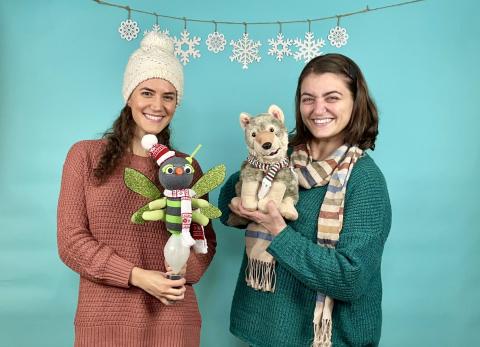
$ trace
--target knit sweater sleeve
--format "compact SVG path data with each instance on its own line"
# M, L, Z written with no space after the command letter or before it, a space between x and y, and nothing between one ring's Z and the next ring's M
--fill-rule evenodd
M294 276L312 290L319 291L335 299L345 301L351 301L355 300L364 294L373 275L379 273L383 247L390 228L391 220L391 209L386 185L382 174L377 167L378 173L372 174L366 171L352 172L352 176L348 184L345 206L344 223L339 241L334 249L321 247L290 226L286 227L272 242L268 249L282 267L287 269ZM312 202L312 208L320 208L318 203Z
M216 236L212 227L212 222L210 221L204 229L208 250L208 254L198 254L193 251L192 250L187 264L186 282L190 284L194 284L198 282L205 272L206 271L214 256L216 251ZM194 182L201 178L203 175L201 168L196 160L193 161L195 171L194 176ZM200 198L208 200L208 194Z
M237 173L232 174L227 181L222 187L219 195L218 206L222 213L220 220L223 224L228 226L227 221L231 212L228 206L233 198L237 195L235 189L236 184L239 180L240 176L240 172L235 172Z
M117 255L111 247L101 243L94 237L89 229L85 192L87 179L90 175L89 160L85 142L79 142L71 148L64 163L60 193L57 212L57 239L59 255L64 263L81 276L97 283L121 287L129 287L129 279L133 264Z

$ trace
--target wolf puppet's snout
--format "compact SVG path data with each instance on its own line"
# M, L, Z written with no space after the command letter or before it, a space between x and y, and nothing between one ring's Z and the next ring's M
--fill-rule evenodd
M256 139L257 143L265 150L267 150L271 148L274 141L274 134L270 132L262 131L257 134Z

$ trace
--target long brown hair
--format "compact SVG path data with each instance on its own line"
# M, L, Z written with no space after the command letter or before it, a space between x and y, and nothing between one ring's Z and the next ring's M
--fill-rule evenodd
M111 128L104 133L102 138L106 140L106 145L98 163L94 170L94 176L98 179L100 183L104 182L112 173L118 165L120 160L126 153L130 149L132 141L136 128L136 124L133 119L131 108L127 104L121 111L119 116L114 122ZM157 135L158 142L171 148L170 139L170 129L168 125L164 130Z
M348 88L352 94L354 103L351 117L349 122L344 130L345 139L345 143L359 146L362 150L369 149L375 150L375 141L378 134L378 114L376 106L372 98L369 93L366 81L358 65L352 59L340 54L326 54L314 58L305 66L300 75L298 81L295 98L295 109L296 125L289 143L293 146L306 143L314 137L303 122L300 111L300 102L302 81L309 75L314 74L333 73L345 77L346 82Z

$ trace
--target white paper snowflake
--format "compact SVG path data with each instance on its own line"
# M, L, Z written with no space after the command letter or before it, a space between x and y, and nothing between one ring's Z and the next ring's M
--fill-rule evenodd
M286 56L291 56L292 52L289 46L291 46L293 41L292 39L284 39L284 37L282 33L278 33L277 36L276 40L272 38L273 39L268 39L268 42L271 47L268 52L268 55L275 55L277 60L278 61L282 61L285 55Z
M143 35L146 36L148 33L153 32L162 33L166 35L167 36L169 36L169 32L168 29L162 30L158 24L154 24L151 29L152 30L145 30Z
M121 22L120 26L118 29L122 39L129 41L136 38L138 33L140 30L136 21L129 19L126 20Z
M229 57L232 62L236 61L242 64L242 69L248 69L248 65L254 61L259 62L262 58L258 55L259 51L259 48L261 45L260 41L255 42L249 39L249 33L244 33L242 37L237 41L231 40L230 45L234 46L233 47L233 54Z
M328 37L328 41L329 40L331 45L336 47L339 48L346 45L348 40L349 36L347 33L345 28L338 26L336 26L330 30Z
M175 46L175 55L180 56L180 60L185 66L190 60L190 56L194 58L198 58L201 56L199 50L194 48L200 44L201 38L195 36L191 39L189 38L190 34L185 28L181 34L181 40L176 37L173 38ZM187 46L185 50L181 48L184 44Z
M219 53L221 51L223 51L226 44L226 40L223 34L220 33L216 31L214 32L209 34L207 40L206 39L207 48L210 52L211 51L215 53Z
M319 39L315 40L313 32L306 32L305 37L305 41L297 38L294 41L295 46L298 48L298 51L294 53L294 59L297 61L303 59L306 64L309 60L324 53L319 50L325 45L325 41L323 39Z

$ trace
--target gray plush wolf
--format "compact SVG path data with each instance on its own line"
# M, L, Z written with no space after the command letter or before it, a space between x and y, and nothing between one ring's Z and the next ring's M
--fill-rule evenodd
M240 117L240 124L245 133L245 139L249 152L248 159L241 165L240 179L236 186L237 197L231 200L234 206L241 202L244 208L253 211L258 209L263 212L267 210L266 205L271 200L275 202L283 217L290 220L295 220L299 217L294 205L298 200L298 180L290 165L287 153L288 147L288 132L285 126L283 112L277 105L270 105L268 112L254 116L241 112ZM228 222L231 225L239 225L246 224L244 219L232 214Z

